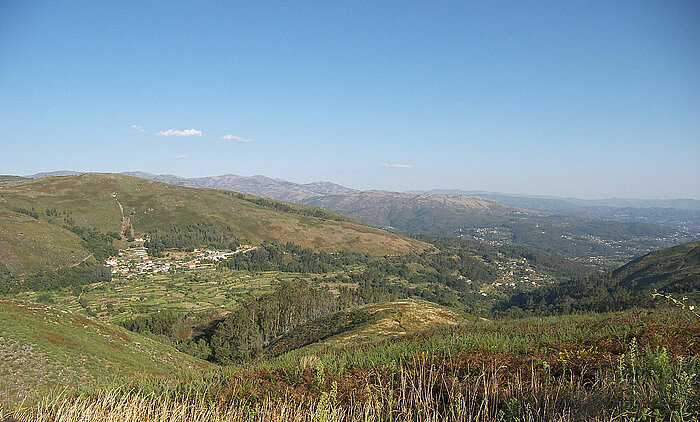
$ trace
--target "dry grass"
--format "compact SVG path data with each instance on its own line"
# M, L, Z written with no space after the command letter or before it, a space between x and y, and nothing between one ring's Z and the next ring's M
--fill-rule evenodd
M678 382L674 375L692 368L697 369L696 363L680 362L668 366L670 377L662 379L644 375L644 366L639 366L639 371L622 370L602 376L570 373L559 376L532 366L529 371L507 374L508 369L494 365L462 375L445 371L443 366L435 365L427 357L417 357L396 371L390 380L379 375L369 378L363 390L350 397L339 398L336 384L312 398L295 399L285 395L255 399L245 396L244 386L234 386L236 390L227 399L218 392L175 393L166 391L157 394L121 389L76 397L60 394L48 397L35 406L0 413L0 420L73 422L150 421L192 422L199 421L282 421L286 422L307 421L456 421L564 421L667 420L686 421L697 420L697 404L677 401L678 394L684 394L682 385L673 385L672 398L667 397L666 382ZM686 392L688 399L697 398L697 392ZM628 360L628 365L641 363ZM316 374L323 379L323 372Z

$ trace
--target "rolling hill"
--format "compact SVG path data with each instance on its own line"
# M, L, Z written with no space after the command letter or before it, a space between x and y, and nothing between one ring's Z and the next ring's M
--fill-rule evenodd
M47 389L52 388L90 392L100 387L112 387L138 379L171 377L184 370L202 370L213 365L177 351L174 347L86 316L45 305L32 304L11 300L0 300L0 393L0 403L24 399L35 400Z
M696 234L677 231L669 227L634 221L617 221L580 216L552 214L512 207L493 200L460 194L415 194L380 191L365 191L348 194L324 196L305 201L310 204L334 210L353 217L363 222L405 234L420 235L463 236L491 244L517 244L599 264L616 266L650 251L697 239Z
M700 200L694 199L647 199L625 198L593 199L585 199L570 197L562 197L538 195L513 194L475 190L445 189L433 189L428 191L410 191L414 193L459 194L473 195L496 200L517 207L539 210L561 211L578 207L600 207L623 208L635 208L639 209L650 208L669 208L700 211Z
M586 218L594 218L618 221L628 221L659 224L681 229L700 230L700 200L686 199L629 199L619 198L595 200L587 200L576 198L563 198L547 196L525 195L518 195L478 191L444 190L436 189L428 192L441 194L450 193L458 193L478 196L501 202L510 206L556 214L561 214Z
M430 248L425 243L362 225L345 216L305 205L290 204L212 189L188 188L116 174L88 173L74 176L48 177L17 184L0 186L0 212L3 216L0 225L0 242L9 246L0 253L0 262L17 272L53 263L57 266L77 263L89 255L76 235L64 228L64 220L68 218L77 226L95 228L104 233L110 232L121 233L125 225L133 227L134 233L141 236L153 230L166 230L189 225L204 224L232 230L242 242L256 244L266 241L292 242L304 247L326 251L349 251L376 255L399 254Z
M492 200L464 195L411 194L387 191L370 190L342 195L329 195L309 200L305 203L334 210L353 217L368 224L380 227L391 228L402 232L416 234L449 234L459 225L469 225L487 219L497 219L502 216L525 215L530 213Z
M696 240L700 237L700 212L692 209L657 208L661 205L681 206L689 201L622 200L582 202L573 198L535 197L474 192L485 197L469 195L457 190L440 190L435 193L404 193L384 191L358 191L327 182L301 184L260 176L245 177L233 175L193 178L137 172L127 173L147 180L155 180L178 186L216 188L325 208L350 217L369 225L408 235L432 235L461 236L492 244L516 244L560 254L608 268L619 266L634 258L655 250ZM290 205L276 207L289 211ZM306 210L299 213L308 214L312 211ZM340 220L337 216L329 219ZM307 239L306 244L314 243Z
M377 342L395 340L413 334L436 328L463 325L474 318L462 312L422 300L402 300L393 302L366 305L342 311L319 318L296 328L272 342L264 351L265 356L277 356L293 350L297 353L313 353L352 348Z

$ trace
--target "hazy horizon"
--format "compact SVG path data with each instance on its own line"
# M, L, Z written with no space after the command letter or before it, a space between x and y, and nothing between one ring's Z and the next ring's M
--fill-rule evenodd
M457 190L467 192L478 197L477 192L492 194L501 194L513 196L567 199L577 199L594 201L603 200L683 200L700 201L700 198L676 197L583 197L568 195L557 195L522 192L513 192L493 191L476 188L442 187L434 187L426 189L408 189L395 192L407 193L426 192L438 190ZM352 189L361 191L366 190L379 190L392 191L392 190L379 187L360 188L343 184L332 180L321 180L323 179L303 181L293 180L283 177L274 177L259 173L245 175L232 172L218 174L214 174L187 176L171 173L156 173L148 171L132 169L119 171L97 170L81 170L64 169L60 170L39 171L25 174L16 174L16 176L29 177L46 173L68 172L87 173L119 173L119 174L140 172L158 175L169 175L191 179L196 178L217 177L229 175L244 177L253 177L260 176L298 184L307 184L319 182L328 182Z
M324 180L357 189L413 190L456 189L595 199L611 198L700 199L700 2L563 2L425 3L395 5L380 2L267 4L136 2L102 3L29 1L0 3L0 93L0 172L27 175L44 169L71 168L118 172L136 170L189 177L225 174L262 175L303 183Z

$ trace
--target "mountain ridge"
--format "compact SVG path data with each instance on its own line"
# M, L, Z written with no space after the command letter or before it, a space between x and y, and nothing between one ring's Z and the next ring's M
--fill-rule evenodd
M39 268L56 259L50 252L56 250L57 245L70 245L60 252L60 266L78 263L88 254L80 244L80 238L65 227L64 219L70 219L75 226L94 228L104 233L123 233L126 224L138 234L145 234L153 230L166 230L200 224L208 224L215 230L233 231L241 241L256 244L266 241L293 242L303 247L330 252L343 251L381 255L419 252L431 247L422 242L357 223L333 212L301 204L291 204L222 190L184 187L117 174L86 173L80 175L35 179L17 184L0 185L0 214L4 216L0 224L0 244L7 247L0 254L0 261L12 269Z

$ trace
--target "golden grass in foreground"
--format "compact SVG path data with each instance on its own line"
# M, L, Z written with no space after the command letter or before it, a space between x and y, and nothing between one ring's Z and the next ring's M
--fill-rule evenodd
M636 356L620 361L620 368L613 373L585 376L567 372L560 376L533 367L525 373L519 372L510 381L506 376L507 368L494 366L466 375L445 372L431 364L398 370L394 381L398 388L383 384L380 377L368 380L365 390L343 403L338 402L336 384L316 398L295 400L285 395L254 400L249 397L230 401L214 393L165 391L157 393L121 389L80 396L58 395L46 398L36 406L3 412L0 408L0 420L15 421L98 422L119 421L220 422L267 421L271 422L338 421L560 421L666 420L683 421L697 420L697 392L688 391L694 383L685 377L696 377L697 362L691 358L681 358L674 362L663 363L664 376L647 371ZM232 396L243 397L243 390L239 391Z

